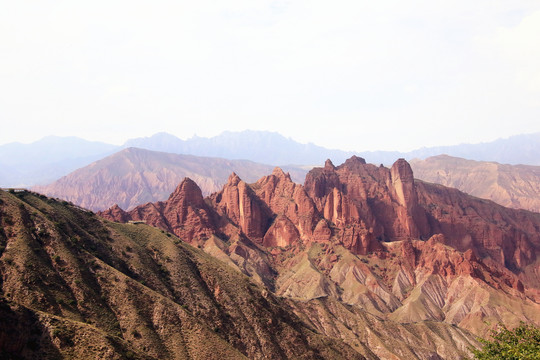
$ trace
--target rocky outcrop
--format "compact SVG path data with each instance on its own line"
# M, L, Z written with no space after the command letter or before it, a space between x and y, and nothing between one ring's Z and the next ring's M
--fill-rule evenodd
M193 180L185 178L178 186L166 202L150 203L139 206L128 212L123 211L117 206L99 214L103 217L115 221L126 222L130 220L135 221L143 221L148 224L165 230L173 233L191 243L195 243L200 239L205 239L218 230L214 210L207 206L203 198L201 190Z
M218 213L228 218L242 230L246 236L259 242L261 241L269 225L271 213L267 207L256 195L252 188L238 177L234 172L229 178L221 191L212 195L210 199Z
M324 168L314 169L306 176L305 187L308 194L312 197L325 218L332 222L339 230L340 238L349 247L357 246L358 251L373 251L379 248L378 244L382 239L395 240L411 237L415 238L426 237L430 235L425 214L418 204L416 190L410 166L403 160L399 160L389 169L368 164L362 159L357 157L353 157L337 168L327 161Z
M266 233L263 240L263 246L268 247L286 247L292 244L298 243L300 236L299 232L290 219L282 215L278 215L278 216L273 223Z
M503 266L525 274L525 270L529 265L534 266L540 249L540 214L506 208L489 201L481 200L467 195L455 189L429 183L417 182L417 187L420 205L428 212L431 232L444 234L446 244L464 252L470 249L476 254L483 258L488 257ZM537 287L540 283L533 277L528 277L528 281L533 281Z
M120 208L118 204L115 204L110 208L102 212L101 211L101 216L108 219L119 222L123 222L124 223L129 221L130 217L130 216L127 212Z
M312 200L307 194L302 186L293 182L289 174L285 174L280 168L275 168L271 175L263 177L254 184L252 186L258 198L264 202L273 214L287 218L293 223L303 241L309 241L312 235L315 226L321 217Z

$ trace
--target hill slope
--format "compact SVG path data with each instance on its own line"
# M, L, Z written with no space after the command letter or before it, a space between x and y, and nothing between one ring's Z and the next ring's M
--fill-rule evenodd
M363 359L362 355L336 337L323 336L289 310L289 305L254 283L247 277L201 251L160 230L143 225L125 225L106 222L91 213L57 201L26 192L11 194L0 191L0 354L2 358L43 359L69 358L84 359L265 359L269 358L320 359Z
M166 199L180 181L185 177L189 177L197 182L205 194L209 194L220 189L230 173L236 171L244 177L253 181L272 170L272 166L239 160L231 160L164 153L134 148L128 148L75 171L48 185L34 187L35 190L50 196L62 198L89 209L96 210L101 210L117 204L124 208L129 209L139 204ZM290 171L297 180L303 179L306 171L291 168Z
M536 166L502 164L491 162L482 162L452 157L445 155L441 155L421 160L414 160L410 162L416 177L423 180L444 185L449 187L453 187L472 195L493 201L504 206L540 212L540 167Z

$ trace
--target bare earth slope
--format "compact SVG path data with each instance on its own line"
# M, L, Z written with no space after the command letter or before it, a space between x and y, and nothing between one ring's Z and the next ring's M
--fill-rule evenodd
M0 191L0 358L7 359L307 359L364 359L362 355L338 338L324 335L295 315L288 304L253 282L247 277L201 251L160 230L144 225L127 225L107 222L91 213L64 203L26 192L11 194Z
M193 180L184 179L166 201L141 205L128 212L116 206L99 214L114 221L140 220L174 234L230 265L234 269L245 274L287 302L296 314L323 334L341 339L368 358L399 359L461 359L474 343L474 334L483 336L500 321L512 327L522 321L540 324L539 288L540 214L507 208L444 186L415 181L410 165L401 158L390 168L368 164L362 159L354 156L338 167L327 161L323 168L316 168L309 172L303 186L295 183L279 168L250 185L233 173L221 190L205 198Z
M494 162L487 162L468 160L444 155L440 155L421 160L416 159L411 161L411 166L417 179L452 187L481 198L488 199L507 207L517 208L540 212L540 166L498 164Z
M166 199L180 181L185 177L189 177L198 183L205 195L219 190L226 181L229 174L234 171L253 181L272 170L271 166L240 160L232 160L165 153L135 148L128 148L75 171L46 186L37 186L33 189L49 196L65 199L83 207L94 210L102 210L116 204L126 209L130 209L142 203ZM291 170L299 179L305 175L305 171L299 170Z

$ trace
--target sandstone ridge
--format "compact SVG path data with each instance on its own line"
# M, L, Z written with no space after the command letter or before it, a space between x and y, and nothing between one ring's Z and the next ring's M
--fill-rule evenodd
M193 212L206 214L204 220L186 221L176 228L160 220L165 217L181 218L181 208L158 203L142 205L124 215L117 210L101 214L110 220L143 219L149 224L160 227L201 248L248 275L281 297L310 301L325 298L336 312L330 316L347 318L346 311L336 304L354 305L373 316L400 324L433 321L455 325L479 335L487 334L490 325L501 321L516 324L522 321L540 322L540 284L536 275L540 269L537 260L540 247L540 214L506 208L491 202L472 197L457 190L415 180L410 165L403 159L396 161L390 169L366 163L363 158L353 157L337 167L328 160L323 168L315 168L306 175L304 185L295 184L280 168L250 185L233 174L221 190L207 197ZM359 330L342 332L343 338L369 336ZM324 333L332 333L338 330L314 322L315 326ZM295 308L298 314L314 321L305 309ZM382 350L376 356L391 356ZM149 209L166 209L170 212L144 210Z

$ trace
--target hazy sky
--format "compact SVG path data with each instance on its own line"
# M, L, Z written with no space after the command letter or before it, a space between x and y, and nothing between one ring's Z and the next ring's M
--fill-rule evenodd
M540 0L354 1L203 1L106 1L8 0L0 2L0 144L16 141L30 142L47 135L72 135L119 144L129 138L166 131L182 138L217 135L225 130L273 130L300 141L349 150L410 150L416 147L487 141L515 134L540 132Z

